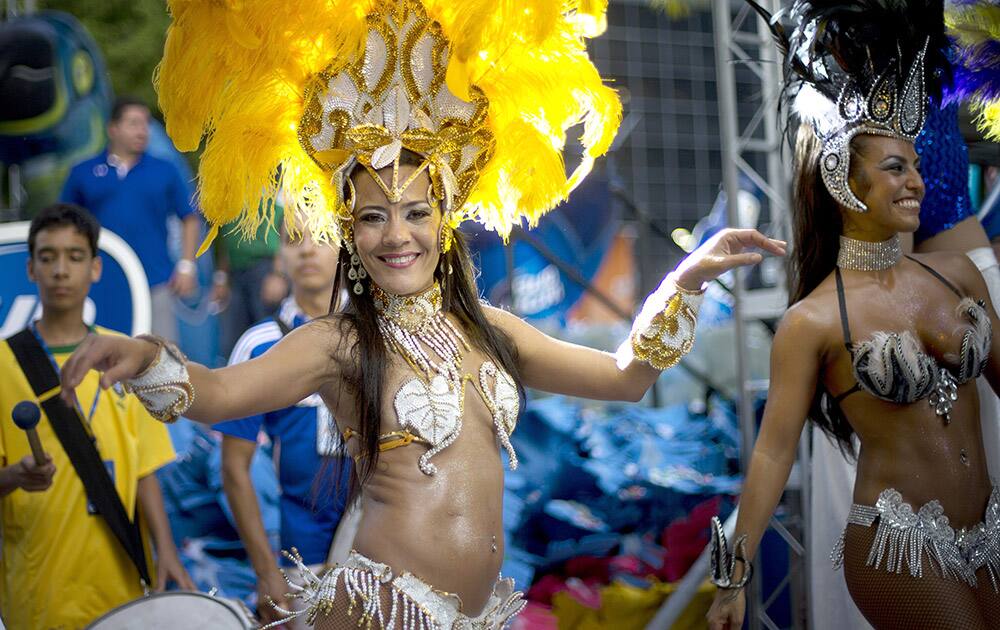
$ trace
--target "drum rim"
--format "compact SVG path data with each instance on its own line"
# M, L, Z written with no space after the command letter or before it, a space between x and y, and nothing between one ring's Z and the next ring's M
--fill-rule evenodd
M146 601L153 599L181 596L196 596L214 601L223 605L228 612L239 622L245 625L247 620L241 616L236 607L228 602L224 599L205 593L197 591L183 590L175 590L156 593L150 593L145 595L140 598L126 602L111 610L89 623L83 630L87 630L99 623L122 611Z

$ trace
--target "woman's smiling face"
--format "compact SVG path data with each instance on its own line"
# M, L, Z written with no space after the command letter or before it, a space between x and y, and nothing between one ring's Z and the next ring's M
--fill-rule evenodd
M919 157L916 153L913 143L903 139L866 134L855 137L851 165L851 186L857 197L867 205L869 212L861 214L849 211L845 213L845 227L849 224L879 237L888 238L897 233L914 232L919 226L920 205L924 195L924 184L919 171Z
M440 256L439 245L439 233L442 219L440 211L431 206L429 198L430 178L426 169L414 178L398 202L392 203L367 169L357 169L352 177L355 194L353 233L356 252L373 282L386 292L397 295L411 295L419 293L431 287ZM399 181L406 181L420 167L403 164L399 167ZM392 166L376 172L386 185L391 185Z

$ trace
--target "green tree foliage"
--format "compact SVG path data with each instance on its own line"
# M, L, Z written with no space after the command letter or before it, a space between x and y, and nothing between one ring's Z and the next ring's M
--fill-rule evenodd
M83 24L96 41L104 56L115 94L136 96L149 103L154 112L158 112L155 93L152 82L154 70L162 55L166 32L170 20L164 0L40 0L37 5L39 10L52 10L65 12L73 15Z

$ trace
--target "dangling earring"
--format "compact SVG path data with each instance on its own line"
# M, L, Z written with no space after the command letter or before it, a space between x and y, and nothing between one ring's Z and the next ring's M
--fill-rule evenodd
M439 248L442 255L443 256L449 252L454 242L454 230L443 218L439 234Z
M441 291L446 294L447 292L447 283L450 282L450 277L453 271L451 263L447 256L445 254L441 254L439 260L437 272L438 281Z
M440 261L442 282L446 275L450 275L454 272L450 260L447 256L453 245L455 237L453 228L443 219L439 235Z
M364 267L360 263L359 255L355 252L352 244L348 241L345 245L350 256L350 266L348 272L348 279L354 282L353 291L355 295L361 295L364 291L362 280L366 279L368 274Z

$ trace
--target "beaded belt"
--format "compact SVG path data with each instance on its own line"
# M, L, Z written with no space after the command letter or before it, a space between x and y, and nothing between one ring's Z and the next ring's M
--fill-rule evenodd
M291 555L303 577L304 585L291 585L298 591L294 596L306 603L305 609L300 611L277 609L286 617L265 629L303 615L310 625L319 617L333 612L338 588L343 588L346 593L348 605L347 615L355 619L358 627L388 629L401 628L405 630L501 630L527 605L521 592L515 590L512 578L498 578L489 599L481 614L472 619L460 611L461 602L457 595L441 592L408 572L394 577L391 568L353 551L346 562L328 571L320 578L308 570L297 555ZM389 593L391 604L387 607L383 600L384 593Z
M973 587L977 585L976 572L981 568L986 567L995 592L1000 592L998 581L1000 574L1000 488L994 487L982 522L972 527L959 530L952 528L940 502L933 499L915 512L896 489L886 489L879 495L875 506L853 504L846 523L870 528L878 520L875 538L867 559L866 565L877 568L883 566L889 572L902 573L905 567L913 578L922 577L922 561L925 556L941 577L963 581ZM844 538L842 534L831 555L835 568L843 565Z

